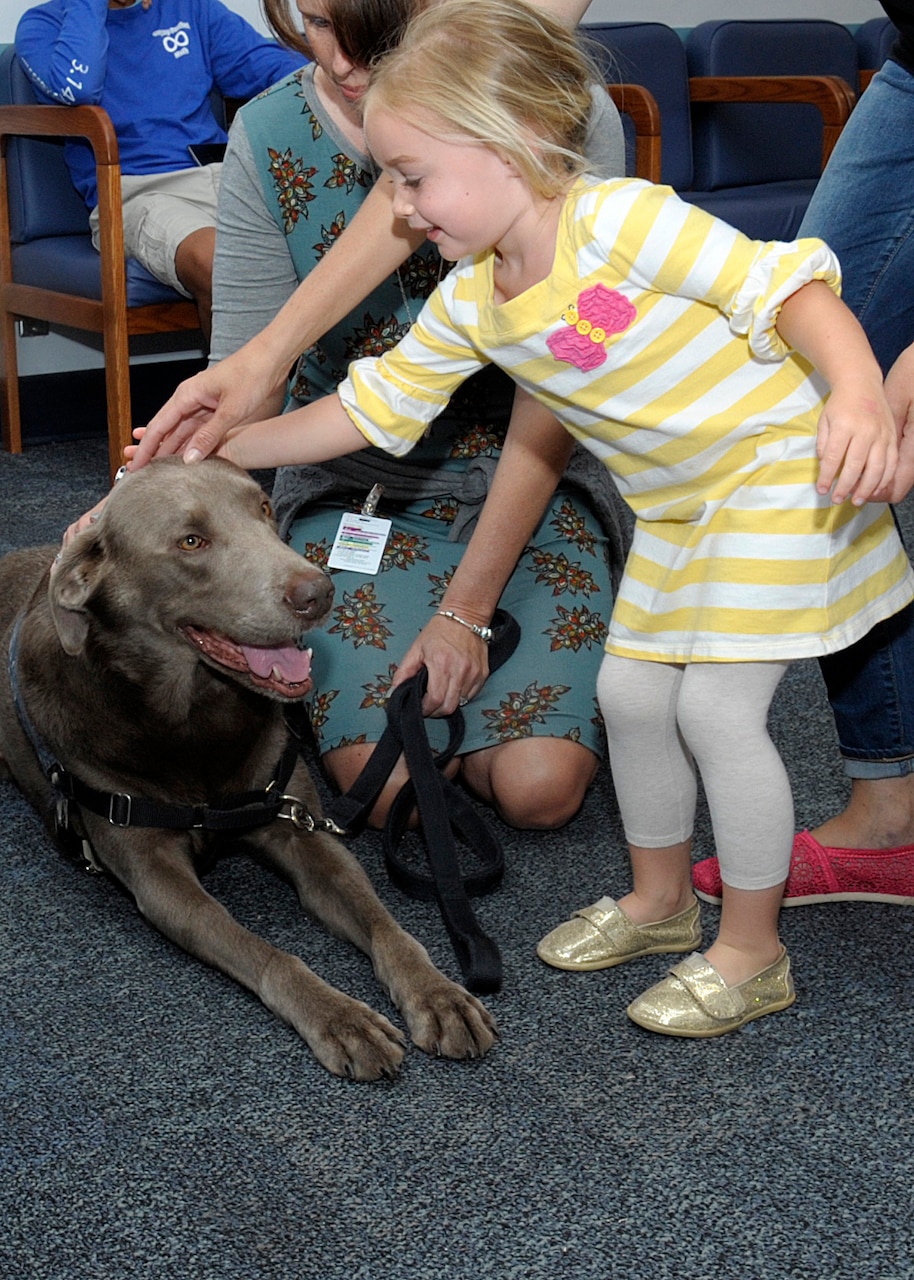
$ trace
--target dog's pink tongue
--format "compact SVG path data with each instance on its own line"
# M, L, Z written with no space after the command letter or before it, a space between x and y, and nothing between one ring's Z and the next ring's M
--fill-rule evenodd
M308 652L295 647L269 648L241 646L242 650L252 672L263 678L270 678L275 670L284 682L290 684L301 683L309 678L311 667L311 657Z

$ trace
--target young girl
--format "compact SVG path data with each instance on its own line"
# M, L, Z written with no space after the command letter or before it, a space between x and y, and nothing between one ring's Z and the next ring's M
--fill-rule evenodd
M501 366L606 464L637 517L634 544L614 611L597 688L633 870L633 890L617 903L605 897L542 939L539 955L565 969L597 969L656 952L693 952L700 942L698 911L689 883L697 768L707 793L724 883L720 933L704 955L692 954L628 1008L633 1021L664 1034L713 1037L792 1004L795 992L776 923L794 832L789 782L765 727L771 697L791 660L842 649L914 597L914 577L886 506L870 502L891 480L898 449L878 367L855 320L837 297L839 265L821 241L757 244L663 189L635 180L596 181L579 156L594 71L568 31L518 0L447 0L414 20L404 41L375 71L366 101L365 130L373 154L396 184L395 211L456 263L395 352L354 363L337 396L230 434L222 452L247 468L325 459L375 443L398 456L408 452L462 381L486 362Z

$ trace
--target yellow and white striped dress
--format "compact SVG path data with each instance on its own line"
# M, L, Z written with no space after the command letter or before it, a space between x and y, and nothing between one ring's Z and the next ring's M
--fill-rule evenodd
M774 328L781 302L812 279L822 279L838 290L841 276L834 254L820 241L757 243L662 188L636 180L601 182L584 177L566 198L552 273L546 280L505 304L493 304L492 253L463 261L446 277L400 345L382 358L355 361L339 393L350 417L370 442L398 455L408 452L458 384L484 363L495 363L551 410L569 431L605 462L637 517L634 541L614 610L606 649L621 656L676 662L792 659L842 650L914 597L914 575L886 505L836 506L817 492L816 426L828 388L807 361L786 349Z

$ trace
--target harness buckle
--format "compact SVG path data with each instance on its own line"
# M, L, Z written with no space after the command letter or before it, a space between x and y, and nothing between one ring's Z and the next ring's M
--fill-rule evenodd
M317 832L324 832L340 836L345 836L349 833L328 817L316 817L307 809L302 801L292 795L282 795L282 801L289 807L289 812L277 812L276 817L280 819L291 821L296 828L310 834Z
M110 824L119 827L130 826L132 810L132 796L125 793L111 793L109 800L109 807L108 820Z

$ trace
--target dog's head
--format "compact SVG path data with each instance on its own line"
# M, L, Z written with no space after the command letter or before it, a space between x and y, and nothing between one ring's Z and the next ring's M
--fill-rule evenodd
M282 543L277 534L268 499L254 480L231 463L215 458L190 466L168 457L126 476L113 489L96 523L81 532L64 550L49 581L49 604L62 647L72 657L93 651L108 664L136 678L138 664L169 661L171 670L204 663L265 694L284 700L304 697L312 687L307 632L326 621L334 592L327 574Z

